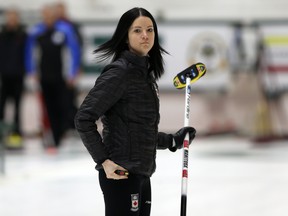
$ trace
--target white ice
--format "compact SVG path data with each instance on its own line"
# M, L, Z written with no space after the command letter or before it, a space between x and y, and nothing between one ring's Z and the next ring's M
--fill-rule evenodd
M288 216L288 144L284 142L275 142L265 146L255 146L248 139L231 137L214 137L209 138L197 138L190 147L189 158L188 199L187 216ZM42 150L39 140L26 140L25 147L22 153L6 152L6 174L0 176L0 216L104 216L104 205L97 177L98 173L94 169L94 163L79 140L74 137L67 140L56 155L49 155ZM168 151L159 150L157 156L157 171L151 178L152 186L152 216L173 216L180 215L180 211L182 156L182 151L172 153Z

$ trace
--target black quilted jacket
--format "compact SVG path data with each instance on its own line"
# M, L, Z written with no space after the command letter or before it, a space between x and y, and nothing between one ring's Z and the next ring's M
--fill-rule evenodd
M109 159L122 166L132 173L151 176L155 170L156 149L166 149L172 144L172 135L158 132L159 114L159 107L158 88L156 83L148 71L148 57L140 57L128 51L124 51L118 59L106 67L103 72L96 81L94 86L90 91L84 100L77 113L75 119L75 125L84 144L94 160L97 164L96 169L102 169L101 165L104 160ZM98 131L95 123L100 117L103 124L103 137Z

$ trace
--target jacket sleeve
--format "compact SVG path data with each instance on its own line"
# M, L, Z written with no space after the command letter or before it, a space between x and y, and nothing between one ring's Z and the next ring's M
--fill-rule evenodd
M36 69L34 55L35 54L34 52L37 45L36 40L37 35L38 35L45 30L44 25L38 24L34 26L28 31L28 33L25 46L25 69L27 74L30 75L36 72Z
M56 27L61 31L65 33L66 39L66 45L69 50L71 58L69 71L68 76L71 79L73 79L76 75L80 67L80 45L75 31L73 27L73 26L68 23L62 22L63 21L59 21L56 23Z
M171 134L167 134L162 132L159 132L158 135L158 142L157 149L166 149L172 146L173 136Z
M116 67L113 67L108 70L100 75L96 81L94 87L90 91L84 100L75 116L75 126L81 138L83 143L92 157L94 161L98 164L102 164L109 156L102 141L102 137L97 129L96 121L120 99L124 92L126 88L125 79L127 72Z

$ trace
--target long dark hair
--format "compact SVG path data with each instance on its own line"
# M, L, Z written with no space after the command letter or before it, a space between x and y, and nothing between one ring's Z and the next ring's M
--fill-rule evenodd
M154 74L155 79L159 79L164 72L164 62L162 57L162 53L169 53L161 47L159 43L158 35L158 31L156 22L150 12L143 8L136 7L129 10L122 15L119 21L115 31L111 39L99 46L94 52L100 54L96 57L101 60L105 60L112 57L112 61L116 60L124 50L128 50L128 46L127 42L128 36L128 31L134 20L140 16L144 16L150 18L153 24L155 36L154 42L153 46L149 52L150 65L150 69Z

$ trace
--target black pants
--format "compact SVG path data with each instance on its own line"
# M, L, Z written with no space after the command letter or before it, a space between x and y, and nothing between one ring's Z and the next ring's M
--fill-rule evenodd
M64 99L65 100L65 104L66 108L65 107L67 119L66 121L67 129L75 129L74 120L76 113L78 109L76 101L76 89L73 87L68 87L66 90L66 95Z
M3 121L4 119L5 107L6 103L9 98L13 100L15 109L13 122L14 124L14 132L21 134L20 124L20 106L23 90L23 77L21 76L15 77L5 76L1 76L1 80L0 99L0 121Z
M64 81L47 82L43 81L41 83L42 92L45 105L47 111L50 124L54 140L54 143L57 148L60 144L61 139L66 130L66 118L67 112L66 108L65 99L67 90L66 89L66 85Z
M145 176L130 174L128 179L124 180L117 180L107 179L106 175L104 170L99 170L99 178L100 186L103 192L105 204L105 216L149 216L151 208L151 189L150 178Z

